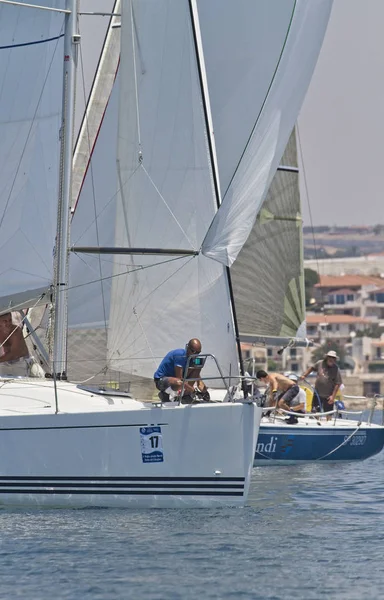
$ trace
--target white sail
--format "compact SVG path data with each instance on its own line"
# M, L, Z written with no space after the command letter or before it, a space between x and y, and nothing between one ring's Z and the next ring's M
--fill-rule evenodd
M0 311L13 307L34 306L42 294L47 293L53 281L53 255L56 232L60 145L59 132L61 124L63 37L64 14L42 10L38 11L16 6L0 4L0 160L1 168L0 191L0 251L2 258L2 265L0 281ZM43 0L41 4L64 9L64 0Z
M295 123L318 57L331 10L332 0L240 0L236 2L229 0L212 0L208 2L199 1L200 21L220 176L222 205L203 243L203 254L230 266L234 262L251 230ZM220 14L220 26L212 27L218 16Z
M194 44L189 3L172 0L160 2L126 0L123 4L122 55L120 70L120 97L118 163L120 187L116 225L116 246L127 247L198 250L216 211L196 55ZM115 259L109 334L109 357L116 369L151 377L165 353L175 347L183 347L190 337L199 337L205 351L215 354L223 370L236 374L238 369L228 288L223 267L201 255L171 260L167 257L128 258L121 256ZM135 269L135 274L122 276L122 271ZM214 373L206 365L205 374Z
M84 246L155 249L179 249L180 257L81 254L73 259L70 299L70 325L74 328L105 329L108 349L106 363L115 370L151 378L160 360L169 349L183 346L190 337L201 337L203 349L216 355L225 372L237 373L233 319L225 269L217 262L220 244L225 239L231 257L234 238L237 253L253 225L251 217L264 197L270 176L288 138L317 57L331 5L329 0L309 4L299 1L270 3L261 1L221 2L219 12L223 28L211 26L217 3L196 2L204 52L200 59L206 71L214 131L218 175L224 204L217 211L207 127L192 24L192 4L176 0L126 0L122 3L121 60L119 72L94 148L73 220L72 241L73 246ZM202 246L206 255L182 256L182 250L199 252ZM298 69L298 57L305 47L307 55ZM238 50L234 55L228 48L228 38ZM230 75L231 85L227 87L224 73ZM254 194L257 186L256 200L250 203L250 193Z
M295 133L293 131L282 159L282 170L277 171L270 187L265 201L248 238L231 269L232 280L239 331L242 339L248 339L254 336L272 336L305 337L305 303L302 246L302 226Z

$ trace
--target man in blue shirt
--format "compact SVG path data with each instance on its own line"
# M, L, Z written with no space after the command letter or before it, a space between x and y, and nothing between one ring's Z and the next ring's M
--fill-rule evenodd
M200 354L202 348L201 342L196 338L190 340L184 349L176 349L169 352L167 354L161 362L157 370L154 374L154 381L156 386L159 391L159 398L163 401L169 401L169 394L165 392L169 388L177 392L181 391L183 385L182 381L187 363L188 356ZM203 399L209 400L209 394L205 385L199 378L201 368L194 366L188 369L188 374L187 379L195 379L195 381L184 382L184 395L191 396L194 392L194 384L197 382L199 390L202 394Z

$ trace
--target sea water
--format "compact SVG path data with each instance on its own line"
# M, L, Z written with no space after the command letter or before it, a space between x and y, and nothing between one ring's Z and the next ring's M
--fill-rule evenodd
M260 467L253 470L253 478L248 505L244 509L184 510L10 510L0 509L0 599L52 600L173 599L316 599L371 600L384 597L384 452L361 463L325 464L318 463L301 466Z

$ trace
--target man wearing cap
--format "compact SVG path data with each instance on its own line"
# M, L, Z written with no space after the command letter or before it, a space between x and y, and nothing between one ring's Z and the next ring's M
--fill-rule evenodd
M301 379L305 379L314 370L317 374L315 385L315 392L314 396L320 404L319 408L323 410L323 412L329 412L334 404L337 392L342 382L340 370L336 363L338 357L335 351L331 350L324 356L324 359L317 362L306 370L300 378ZM328 420L332 417L328 414L327 418Z

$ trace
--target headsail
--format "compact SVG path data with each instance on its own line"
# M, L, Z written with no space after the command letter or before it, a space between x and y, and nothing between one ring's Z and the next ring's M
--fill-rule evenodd
M72 243L78 245L199 249L216 210L206 138L206 132L188 2L173 0L157 3L142 1L123 5L121 62L118 75L98 136L73 220ZM108 328L108 366L122 372L135 373L151 378L160 360L170 348L183 346L192 336L201 338L205 350L215 354L225 372L237 373L238 367L229 295L223 266L202 256L182 258L157 257L95 256L82 255L71 262L77 263L71 271L70 327ZM103 279L91 285L74 286ZM120 110L118 116L117 103L120 93Z
M211 104L213 124L221 179L222 205L203 243L203 254L230 266L234 262L250 232L278 165L296 120L317 60L330 14L332 0L279 0L272 2L264 0L213 0L209 2L199 2L201 28ZM220 14L220 27L212 25Z
M258 180L267 185L266 171L272 172L289 123L292 129L302 97L297 98L294 86L308 84L330 9L330 0L312 3L318 10L306 9L302 0L276 3L272 11L266 0L214 1L207 3L196 0L122 0L121 60L119 71L95 146L89 168L82 187L73 223L72 243L77 246L203 250L205 254L189 257L110 255L81 255L74 260L91 268L88 276L72 277L73 294L77 299L70 323L75 326L106 327L108 349L108 366L116 370L151 378L160 360L169 349L184 345L190 337L200 337L204 349L216 355L224 372L235 375L238 371L233 318L225 267L218 261L217 249L225 235L232 257L232 236L238 236L238 211L243 211L242 221L249 219L248 203L255 212L262 198L249 203L249 190L254 191L254 167ZM218 212L213 181L212 157L206 140L213 135L203 109L202 83L199 74L199 61L206 71L216 146L217 171L223 202ZM228 72L234 76L228 89L224 87L224 66L216 61L226 56L228 39L234 39L232 47L240 49L234 59L228 54ZM308 62L304 61L304 71L289 84L285 73L297 69L296 59L303 48L302 40L308 43ZM195 43L193 25L197 9L204 53L201 57ZM223 33L212 25L215 14L224 19ZM259 25L261 38L244 25L250 22ZM259 62L255 67L255 56L268 57L267 67ZM236 211L235 229L225 220ZM236 238L237 252L247 237ZM256 46L256 37L268 45ZM272 77L280 68L285 72L278 77ZM274 31L261 35L267 25ZM281 44L289 49L288 56L282 52ZM286 35L293 30L296 42ZM225 35L232 25L233 37Z
M0 284L0 312L12 307L19 308L35 305L41 295L48 292L53 280L53 256L56 229L60 147L59 132L61 124L63 41L64 14L43 10L31 10L23 7L0 4L0 79L2 83L0 93L0 159L1 169L0 192L0 250L2 261ZM64 9L65 0L43 0L40 4Z
M286 169L277 171L260 212L249 236L237 259L231 269L235 297L236 311L241 337L258 335L271 336L305 336L305 305L302 256L302 225L298 176L295 132L291 136L281 162Z

